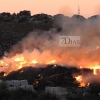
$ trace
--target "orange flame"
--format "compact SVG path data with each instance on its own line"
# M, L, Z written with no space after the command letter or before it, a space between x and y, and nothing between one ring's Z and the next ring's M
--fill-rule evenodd
M88 56L89 52L100 49L100 46L96 46L96 48L94 49L89 50L82 53L83 52L81 52L83 59L82 59L78 61L72 58L71 59L69 55L68 57L65 56L67 55L62 55L63 58L58 57L59 56L54 56L50 55L49 59L48 56L49 56L48 52L45 53L45 57L44 55L41 56L40 54L40 59L38 53L36 54L38 55L34 55L37 53L31 54L30 55L28 59L28 56L24 56L23 54L17 55L11 58L6 58L2 60L0 60L0 71L4 71L7 73L3 75L5 76L12 71L14 71L20 69L25 66L32 66L34 67L39 64L55 64L54 66L56 67L56 64L59 64L62 66L65 64L81 66L79 67L80 69L84 68L88 68L92 70L93 70L93 74L95 75L99 75L97 74L100 73L100 66L99 61L95 61L93 62L87 59L87 54ZM84 77L81 75L75 77L78 82L79 82L81 87L84 86L82 87L86 86L86 83L84 81ZM66 59L62 59L64 58L66 57L67 58ZM69 61L73 60L72 61L72 62ZM77 56L76 54L75 56ZM23 72L22 70L21 72ZM74 64L73 63L74 61Z
M78 82L80 83L80 87L85 87L86 85L83 80L83 79L82 75L79 75L75 77Z
M45 63L39 62L38 61L34 59L34 60L29 61L23 57L22 56L20 57L15 57L12 59L6 62L6 61L1 60L0 63L0 71L6 71L6 73L10 73L9 72L20 69L25 66L33 66L33 67L37 64L53 64L57 61L56 60L52 60ZM8 70L7 71L7 69L8 69ZM9 69L10 69L10 70L9 71ZM6 74L6 75L7 75L8 74Z

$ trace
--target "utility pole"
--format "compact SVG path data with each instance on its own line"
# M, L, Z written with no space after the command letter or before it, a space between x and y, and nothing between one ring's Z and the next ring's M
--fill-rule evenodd
M80 8L78 4L78 15L80 15Z

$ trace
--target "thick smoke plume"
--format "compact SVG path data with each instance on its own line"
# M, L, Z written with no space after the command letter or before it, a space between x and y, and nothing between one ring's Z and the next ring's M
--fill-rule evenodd
M55 28L48 31L39 31L41 30L34 31L30 33L17 44L14 46L13 47L9 53L7 52L5 52L5 56L3 58L7 63L7 59L9 59L11 60L18 57L24 57L25 60L31 62L29 61L35 60L39 62L40 63L47 63L53 60L55 60L55 63L60 64L64 64L78 66L82 66L88 68L98 66L100 63L100 56L99 58L100 50L100 26L99 19L97 19L94 21L89 20L81 21L77 21L73 19L68 19L68 20L61 23L61 25L62 31L58 32ZM80 36L81 38L81 46L79 47L60 47L59 42L59 36ZM89 77L88 81L90 79Z
M92 23L91 21L87 21L81 22L71 21L71 20L62 24L62 31L60 32L58 32L54 29L49 30L51 31L34 31L28 34L27 37L22 39L22 41L18 41L20 42L14 46L13 47L10 53L5 53L5 55L9 57L12 56L22 56L29 60L31 59L35 59L39 61L40 62L44 62L49 61L53 59L54 59L58 62L56 63L63 63L75 65L83 65L86 67L90 65L99 64L100 62L99 53L100 55L100 48L99 50L100 42L100 31L99 27L100 25L98 22L99 20L96 21ZM59 36L80 36L81 38L81 46L79 47L60 47L59 42ZM96 50L93 50L94 49Z

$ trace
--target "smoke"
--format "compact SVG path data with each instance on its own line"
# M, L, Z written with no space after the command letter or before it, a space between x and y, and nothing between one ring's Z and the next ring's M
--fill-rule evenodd
M99 19L96 19L94 22L90 20L81 21L77 21L72 19L69 19L63 23L62 21L61 25L62 31L59 32L54 28L48 31L41 31L39 30L31 32L17 44L13 46L10 52L5 52L5 54L2 60L7 63L10 61L13 61L13 59L19 58L23 61L23 59L26 61L27 61L27 63L25 62L24 66L28 66L29 63L28 62L32 62L34 60L40 62L38 63L42 63L46 64L50 62L55 60L56 62L54 63L59 64L64 64L78 66L82 66L88 68L92 68L96 66L100 66L100 56L99 58L100 50L100 26ZM59 42L59 36L80 36L81 38L81 46L79 47L60 47ZM83 80L87 82L85 83L91 82L95 80L98 80L99 76L94 76L91 78L92 77L88 75L86 76L88 77ZM5 69L4 68L1 70L7 70L5 71L16 69L15 62L10 65L15 67L11 68L13 67L9 67Z
M89 73L82 76L82 81L79 83L83 82L86 86L88 83L100 83L99 77L100 79L100 73L96 74L98 75L91 74L93 73Z
M65 6L61 6L60 11L59 9L59 13L64 14L66 16L71 16L75 13L74 12L71 8L70 6L66 5Z
M100 62L100 58L99 56L100 52L100 48L96 49L97 46L100 46L100 28L99 30L100 23L99 25L98 21L93 23L92 22L87 20L83 22L78 22L70 20L67 24L67 22L63 25L62 23L62 30L61 32L57 32L56 29L52 29L48 31L34 31L30 33L17 44L12 48L10 53L5 52L5 56L8 57L16 56L16 54L20 56L20 55L24 57L24 58L29 60L34 59L35 59L40 62L44 62L44 63L54 59L58 62L56 63L63 63L75 65L82 65L87 67L88 66L93 64L99 64ZM59 42L59 36L80 36L81 38L81 46L79 47L60 47ZM93 49L95 49L96 50L91 50ZM90 49L90 52L87 51L89 51Z

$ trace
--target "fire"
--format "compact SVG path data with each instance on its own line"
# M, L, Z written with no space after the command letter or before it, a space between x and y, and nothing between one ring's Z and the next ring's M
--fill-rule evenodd
M19 57L21 58L15 58L14 61L19 62L20 61L24 61L24 57Z
M93 64L95 65L90 65L86 67L80 66L79 67L80 69L85 68L87 68L93 70L93 74L96 75L99 73L100 73L100 65Z
M38 66L40 63L40 65L43 64L54 64L54 67L58 66L55 64L60 64L62 66L66 65L64 64L71 65L69 64L79 66L80 69L87 68L91 69L92 71L93 69L93 75L96 75L94 76L98 75L99 72L100 74L100 63L98 59L95 60L97 61L91 62L93 61L89 60L87 54L88 56L91 51L99 50L100 48L100 46L96 46L96 48L94 49L88 50L85 52L78 53L81 54L82 58L78 59L79 60L75 59L76 56L78 55L74 53L73 56L69 56L72 54L68 54L68 56L66 53L61 56L62 58L59 57L55 55L52 55L51 52L45 52L44 54L44 51L41 55L38 51L31 52L33 53L29 52L25 52L25 54L23 53L10 58L6 58L6 57L1 60L0 61L0 72L3 71L4 71L7 73L3 76L5 76L12 71L14 71L22 68L28 66L26 67L31 66L35 67ZM78 82L80 83L80 87L82 87L86 86L86 84L87 84L88 87L89 83L86 83L85 84L84 78L84 76L80 75L79 75L75 77ZM21 73L24 71L19 72Z
M35 59L33 60L34 59L30 60L26 59L25 58L21 56L19 57L14 57L10 59L7 59L7 61L5 60L6 61L2 60L0 62L0 68L1 66L0 71L6 71L6 74L3 76L5 76L12 71L13 71L23 68L21 67L29 66L33 66L33 67L38 64L53 64L57 61L55 60L51 60L46 62L42 62Z
M38 62L35 60L32 61L33 64L37 64Z
M85 87L86 85L83 80L83 76L81 75L79 75L74 78L76 78L76 82L77 80L80 84L80 87Z
M57 61L56 60L52 60L52 61L46 63L49 64L53 64Z
M4 73L4 76L7 76L7 73Z
M89 83L86 85L89 86L91 84Z
M100 73L100 65L95 65L97 66L90 66L89 68L93 70L93 74L96 75L99 73Z
M88 68L92 70L93 70L93 75L95 75L95 76L99 74L100 74L100 65L93 64L95 65L93 66L94 65L90 65L86 67L81 66L79 67L80 69L84 68ZM86 78L86 76L84 77L83 75L79 75L75 77L78 82L80 83L80 87L90 86L88 85L91 83L86 83L84 80L84 78Z

